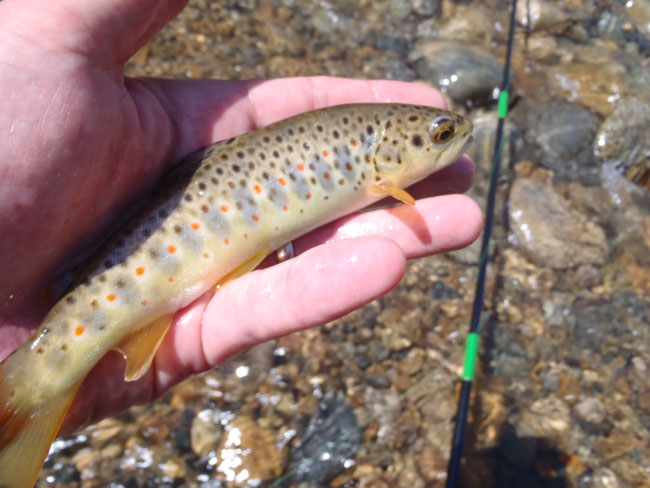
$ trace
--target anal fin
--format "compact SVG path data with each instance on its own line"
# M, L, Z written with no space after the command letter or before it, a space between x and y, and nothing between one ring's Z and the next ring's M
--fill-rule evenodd
M231 271L217 282L214 287L215 290L223 286L227 283L240 277L255 269L264 259L268 255L269 251L265 249L257 252L243 263Z
M125 337L115 349L119 351L124 357L126 361L126 367L124 377L125 381L135 381L141 378L149 368L158 349L168 330L173 318L173 314L168 314L157 319L150 324Z

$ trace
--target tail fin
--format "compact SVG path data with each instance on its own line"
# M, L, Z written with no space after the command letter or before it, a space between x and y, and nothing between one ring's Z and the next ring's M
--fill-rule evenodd
M34 406L28 402L28 398L20 398L17 392L9 390L3 381L5 365L0 364L0 488L26 488L33 487L37 479L52 442L55 438L66 412L76 393L77 388L72 388L63 397L55 398L50 401L38 406Z

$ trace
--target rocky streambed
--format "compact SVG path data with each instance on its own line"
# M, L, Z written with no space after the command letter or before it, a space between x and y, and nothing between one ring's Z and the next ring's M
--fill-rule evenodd
M514 84L492 246L477 380L473 396L461 487L650 488L650 2L600 0L520 1L513 64ZM457 401L463 346L470 318L478 249L478 243L466 249L410 262L404 281L392 293L334 322L257 347L210 372L180 384L153 405L135 408L54 443L38 486L110 487L171 486L186 487L331 486L405 487L444 486ZM128 63L129 75L235 79L319 74L418 81L442 88L453 109L473 117L477 129L471 155L477 164L477 177L470 195L483 205L494 141L496 89L500 84L508 22L509 2L460 0L326 1L282 0L194 1Z

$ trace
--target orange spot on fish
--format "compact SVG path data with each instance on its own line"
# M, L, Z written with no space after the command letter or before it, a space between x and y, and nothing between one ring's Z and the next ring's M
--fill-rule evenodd
M82 325L78 325L75 329L75 333L77 336L81 336L85 331L85 327Z
M195 222L191 224L191 226L194 230L198 230L200 228L200 224L196 222Z
M15 395L15 390L11 390L10 393L10 397L14 397Z
M224 241L225 244L228 245L229 245L230 242L228 238L225 238Z
M147 305L147 301L148 300L145 299L141 300L141 304L142 306L146 306Z
M311 194L309 193L306 194L306 199L310 199L311 198Z
M170 254L172 254L176 252L176 247L173 245L169 245L167 249Z
M288 205L284 205L283 208L284 211L287 211L288 209Z
M136 270L136 274L139 276L143 275L145 271L145 268L143 267L138 267Z
M261 189L260 185L255 185L254 188L255 192L259 194L260 194L262 190Z
M305 168L304 164L300 163L297 166L298 170L303 171Z
M248 239L248 233L244 233L244 238L247 239Z
M259 221L259 216L257 215L253 215L252 217L254 221L257 221L255 222Z
M355 139L351 139L351 141L350 141L352 146L355 147L356 147L358 143L357 142Z
M322 155L323 153L324 158L325 157L329 156L329 152L327 150L323 150Z
M324 178L329 180L330 178L330 174L327 172L325 172L323 176L326 177Z
M279 178L279 183L283 186L287 185L286 184L286 180L285 182L284 178Z
M173 282L174 280L174 278L173 277L169 277L168 280L169 282Z
M226 205L221 205L220 210L221 208L221 211L225 213L226 212L228 211L228 206Z
M203 257L205 258L209 258L210 257L208 253L203 253Z
M111 302L113 302L117 297L116 295L111 293L106 296L106 299Z

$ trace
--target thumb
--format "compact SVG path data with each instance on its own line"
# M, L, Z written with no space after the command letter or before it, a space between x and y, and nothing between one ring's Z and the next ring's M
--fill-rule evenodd
M141 47L184 8L189 0L61 0L54 2L38 0L5 0L0 6L0 10L5 10L1 16L7 19L4 27L19 33L30 33L38 38L48 40L50 49L61 49L83 54L99 64L123 64Z

